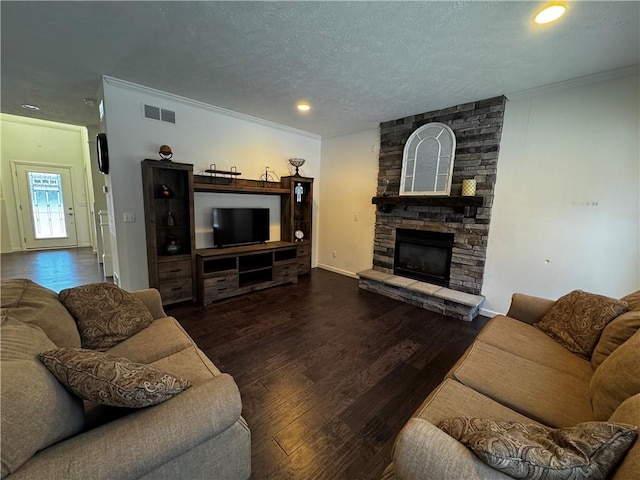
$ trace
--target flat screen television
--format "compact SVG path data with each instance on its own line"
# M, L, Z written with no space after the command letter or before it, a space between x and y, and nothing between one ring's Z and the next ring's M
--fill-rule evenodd
M221 247L266 243L270 237L269 230L269 208L213 208L212 216L213 218L213 229L214 247Z

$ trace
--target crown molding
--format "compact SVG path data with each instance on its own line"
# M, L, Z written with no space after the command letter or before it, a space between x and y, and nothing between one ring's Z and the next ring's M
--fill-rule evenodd
M504 95L510 100L516 100L529 98L537 95L559 91L566 89L589 85L631 76L637 76L640 71L640 65L637 64L626 67L572 79L552 84L546 85Z
M105 75L103 77L103 82L111 86L115 86L135 92L149 95L183 104L188 106L207 110L214 113L241 120L246 121L295 134L318 140L322 139L320 135L290 127L266 120L219 107L202 102L137 84Z

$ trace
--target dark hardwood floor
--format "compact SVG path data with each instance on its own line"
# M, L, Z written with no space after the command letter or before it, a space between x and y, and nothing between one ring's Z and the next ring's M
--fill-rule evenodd
M167 312L177 318L201 348L221 370L230 373L239 385L243 400L243 413L252 431L252 479L378 479L390 460L393 442L403 425L474 339L488 319L480 318L472 322L459 321L359 289L356 280L314 268L310 276L300 277L298 284L282 286L202 307L189 305L166 308Z
M311 275L301 277L297 284L277 287L202 307L192 304L166 308L167 312L177 318L201 348L221 370L230 373L239 385L243 401L243 413L252 431L252 479L346 479L353 480L378 479L390 460L393 442L403 425L474 339L488 319L480 317L473 322L459 321L359 289L356 280L323 270L313 268ZM91 249L64 250L7 254L0 257L2 279L26 277L56 291L72 286L103 281L102 272Z
M104 281L102 266L98 263L96 253L89 247L56 250L47 250L11 253L0 255L0 278L4 280L15 278L28 278L48 288L57 292L63 289L85 284Z

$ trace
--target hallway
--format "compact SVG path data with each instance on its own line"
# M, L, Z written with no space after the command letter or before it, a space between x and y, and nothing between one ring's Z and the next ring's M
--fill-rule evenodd
M46 250L10 253L0 255L0 279L5 280L16 278L27 278L56 292L63 289L89 283L104 282L102 265L98 263L96 255L90 247L56 250Z

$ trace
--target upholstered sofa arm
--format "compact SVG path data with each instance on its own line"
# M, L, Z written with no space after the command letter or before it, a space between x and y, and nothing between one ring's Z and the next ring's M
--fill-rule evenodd
M545 314L556 301L519 293L515 293L512 297L510 308L506 316L508 316L529 324L533 324L541 320Z
M511 480L513 478L490 467L480 460L472 451L426 420L419 418L411 418L400 433L394 446L393 463L395 476L399 480L503 480Z
M133 292L133 294L142 300L150 311L154 319L162 318L167 316L163 308L161 296L158 290L153 288L142 290Z
M135 479L170 461L230 427L241 417L241 401L239 391L231 376L223 374L190 388L173 398L157 406L146 408L119 419L56 444L38 453L8 479L14 480L39 479L106 479Z

